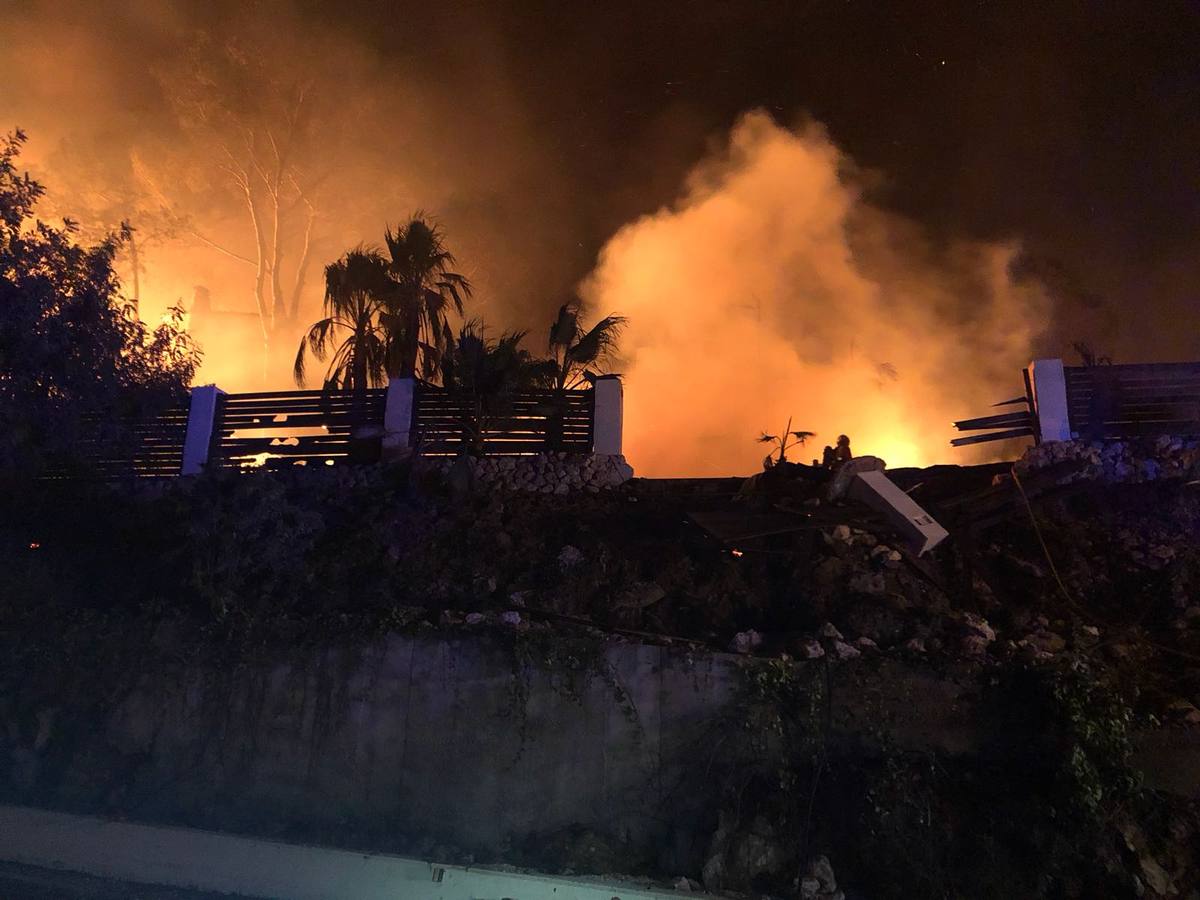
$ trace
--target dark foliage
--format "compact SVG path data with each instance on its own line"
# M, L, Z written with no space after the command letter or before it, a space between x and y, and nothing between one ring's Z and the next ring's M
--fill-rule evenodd
M0 471L34 471L50 457L69 458L82 434L94 437L98 428L119 432L122 417L145 414L182 398L198 364L198 350L182 331L178 312L153 329L146 326L123 296L113 266L114 254L129 232L126 228L89 248L76 242L71 221L58 228L35 219L34 210L44 188L17 169L19 155L25 136L18 131L0 141L0 423Z

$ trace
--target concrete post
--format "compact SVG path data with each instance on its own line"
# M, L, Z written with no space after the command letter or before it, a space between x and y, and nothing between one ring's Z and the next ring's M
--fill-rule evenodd
M594 408L593 453L599 455L622 455L623 404L623 387L620 378L614 375L607 375L597 378L594 388Z
M180 474L185 476L199 474L207 463L213 434L216 407L219 398L226 393L214 385L193 387L190 392L189 413Z
M1037 417L1041 442L1064 441L1073 439L1069 420L1064 367L1061 359L1040 359L1032 362L1029 367L1034 403L1034 412Z
M383 452L387 456L403 456L412 448L412 425L415 396L415 379L411 377L389 378L385 401L384 420Z

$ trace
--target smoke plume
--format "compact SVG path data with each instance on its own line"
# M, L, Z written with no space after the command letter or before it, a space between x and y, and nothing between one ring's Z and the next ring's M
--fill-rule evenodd
M1010 271L1017 245L961 241L939 247L915 224L873 206L866 195L866 181L817 124L787 131L762 112L750 112L733 128L727 150L695 168L678 203L624 227L606 245L584 291L596 312L618 311L631 319L624 343L626 452L641 475L698 476L750 472L757 468L766 449L753 441L763 431L779 435L791 417L792 429L817 432L791 459L807 462L842 433L850 435L855 453L880 455L891 465L916 465L948 460L952 419L983 411L1008 387L1019 387L1018 373L1048 315L1048 300L1035 282L1015 280Z

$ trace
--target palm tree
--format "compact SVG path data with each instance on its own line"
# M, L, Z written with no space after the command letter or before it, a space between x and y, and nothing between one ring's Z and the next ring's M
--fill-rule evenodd
M605 364L612 360L616 347L616 343L627 321L625 317L617 315L606 316L587 331L581 323L578 303L563 304L550 328L548 346L551 356L547 362L550 370L549 385L553 393L547 417L546 444L550 450L561 450L563 438L563 425L566 409L565 391L595 380L596 375L588 368L595 364Z
M580 311L577 302L561 305L556 319L550 328L548 345L554 365L552 387L559 391L575 388L594 379L595 375L589 369L590 365L610 363L615 352L617 341L627 322L625 316L609 315L599 321L589 330L585 330L580 320Z
M385 383L388 372L388 352L392 337L382 317L383 299L393 289L388 274L388 261L376 250L359 247L325 268L324 318L312 325L300 344L294 364L294 377L299 386L303 387L306 379L306 349L321 362L330 359L323 383L324 390L342 389L352 390L361 395L371 386Z
M452 270L456 258L446 247L443 229L428 221L424 213L419 211L405 224L384 234L388 254L387 269L392 285L382 298L384 309L380 322L390 335L387 359L388 374L415 377L419 369L423 378L432 378L438 373L440 360L450 334L447 316L451 308L462 316L464 301L472 295L472 285L467 277Z
M514 401L520 393L544 382L548 374L546 362L533 359L528 352L519 346L526 332L508 332L495 341L487 339L483 325L477 320L471 320L464 325L457 336L449 336L440 361L442 383L448 394L462 402L463 412L460 417L465 451L476 456L483 455L486 436L497 419L511 413Z

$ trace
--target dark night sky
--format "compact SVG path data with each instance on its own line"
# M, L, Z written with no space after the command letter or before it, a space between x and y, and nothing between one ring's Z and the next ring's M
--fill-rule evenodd
M567 4L526 2L459 10L432 23L443 39L458 28L492 35L515 89L578 193L581 274L606 236L618 225L673 198L683 174L744 109L762 105L787 123L806 113L827 125L837 143L862 165L879 170L884 179L876 199L913 216L941 234L1024 238L1033 266L1059 296L1059 340L1085 337L1125 358L1195 356L1200 212L1200 3L819 3Z

